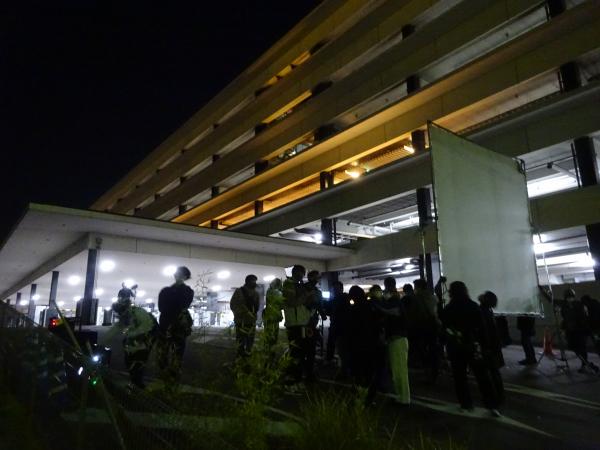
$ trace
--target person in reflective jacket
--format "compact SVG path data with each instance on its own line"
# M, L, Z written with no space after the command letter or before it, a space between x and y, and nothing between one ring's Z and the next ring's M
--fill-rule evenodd
M146 365L157 334L158 324L152 315L141 307L132 305L129 289L125 288L119 291L117 302L113 304L112 309L119 317L119 321L113 326L120 331L124 335L123 343L125 362L130 377L131 384L143 389L145 386L143 378Z

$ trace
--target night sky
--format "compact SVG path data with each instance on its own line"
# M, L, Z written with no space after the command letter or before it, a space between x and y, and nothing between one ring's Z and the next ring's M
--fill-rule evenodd
M0 5L0 93L3 221L0 227L0 240L30 201L85 208L127 173L130 169L281 37L318 4L318 0L274 1L161 2L161 6L146 1L57 0L34 2L15 2L14 6Z

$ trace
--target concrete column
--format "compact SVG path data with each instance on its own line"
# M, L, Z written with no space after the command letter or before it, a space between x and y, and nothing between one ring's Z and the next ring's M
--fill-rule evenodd
M35 312L36 306L34 298L33 298L36 294L37 289L37 285L35 284L31 284L29 302L27 316L33 321L35 321Z
M218 229L219 221L217 220L211 220L210 223L210 227L213 229Z
M16 297L15 309L19 310L19 309L21 306L21 302L22 294L19 292L17 292Z
M417 205L419 217L419 227L421 231L432 221L431 210L431 194L429 188L422 187L417 189ZM421 253L419 256L419 261L420 277L426 280L429 287L432 291L434 287L433 276L432 258L430 253Z
M254 215L257 216L263 213L263 201L259 200L256 200L254 203Z
M322 243L328 245L332 245L334 241L333 226L333 219L326 218L321 220L321 225Z
M96 283L97 264L99 249L94 248L88 249L88 253L86 271L86 275L83 298L78 302L76 315L79 317L79 324L80 330L82 325L95 325L97 316L97 301L94 294Z
M256 175L266 170L267 169L269 164L267 160L258 160L260 161L256 161L254 165L254 171L255 175Z

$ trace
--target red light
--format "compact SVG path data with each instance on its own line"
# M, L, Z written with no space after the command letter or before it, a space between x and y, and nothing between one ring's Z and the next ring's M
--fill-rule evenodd
M59 325L59 319L56 318L52 318L50 321L50 327L55 327Z

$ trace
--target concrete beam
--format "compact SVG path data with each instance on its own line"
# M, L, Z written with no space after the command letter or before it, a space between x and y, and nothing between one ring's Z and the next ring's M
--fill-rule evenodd
M102 250L171 257L177 257L224 262L228 262L277 267L288 267L295 264L300 264L322 271L326 270L326 263L322 260L294 257L274 254L219 248L198 246L130 237L99 234L94 236L102 239Z
M318 127L349 111L358 104L397 84L414 73L508 20L532 7L537 1L516 2L519 6L508 7L505 0L465 0L441 16L426 24L407 39L383 53L370 62L334 84L327 90L307 103L298 111L270 128L219 160L214 166L193 176L185 185L181 185L166 193L164 197L142 209L139 214L146 217L156 217L170 209L173 202L179 203L184 202L195 194L244 169L259 159L268 159L304 139ZM152 179L141 192L134 192L115 207L114 212L125 212L136 206L147 197L149 192L158 190L195 163L199 163L205 156L196 152L189 152L187 163L184 157L161 172L161 178Z
M550 23L532 31L494 53L480 59L440 81L429 86L393 106L299 155L268 170L173 220L180 222L199 224L260 199L306 180L311 176L324 170L331 170L353 159L369 154L423 125L429 120L440 121L443 126L443 119L484 99L556 67L563 62L597 47L600 40L600 8L593 10L585 8L578 10L570 19L560 23ZM535 134L539 130L539 125L522 136L531 142L523 148L548 139L542 134ZM563 127L561 123L550 135L559 135ZM584 124L593 123L593 117L586 120Z
M362 0L329 0L321 4L248 68L166 140L112 188L93 204L92 209L105 210L159 167L182 149L201 133L216 123L225 115L261 87L272 77L305 51L310 49L345 23L349 19L369 3Z
M404 229L394 233L372 239L367 239L359 241L351 247L356 252L349 256L338 258L328 262L327 266L329 271L338 271L354 269L370 264L376 263L380 263L392 260L410 257L415 257L423 252L423 237L425 245L425 253L437 252L437 242L435 226L431 225L424 229L423 235L418 227Z
M41 264L34 270L16 283L0 295L0 298L6 298L24 287L32 284L39 278L45 275L63 263L67 261L83 251L86 250L94 245L90 235L87 234Z

